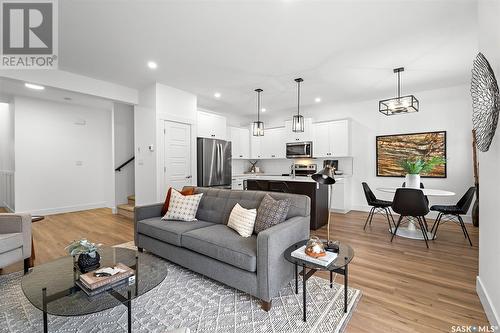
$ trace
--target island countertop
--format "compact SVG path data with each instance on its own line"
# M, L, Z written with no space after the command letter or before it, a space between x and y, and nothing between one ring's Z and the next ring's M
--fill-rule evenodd
M309 182L316 183L310 176L294 176L296 177L290 176L275 175L263 174L240 174L238 175L233 175L232 178L243 179L269 180L274 181L279 181L302 182ZM340 181L347 177L344 174L335 176L336 181Z

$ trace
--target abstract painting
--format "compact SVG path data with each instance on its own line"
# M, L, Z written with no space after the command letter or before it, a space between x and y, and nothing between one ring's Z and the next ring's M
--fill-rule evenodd
M391 135L376 136L376 151L377 155L376 162L377 176L386 177L404 177L405 173L400 165L400 161L409 158L421 158L425 159L433 157L441 157L446 159L446 131L441 131L437 132L431 132ZM446 178L447 177L446 163L439 166L427 174L421 174L421 177Z

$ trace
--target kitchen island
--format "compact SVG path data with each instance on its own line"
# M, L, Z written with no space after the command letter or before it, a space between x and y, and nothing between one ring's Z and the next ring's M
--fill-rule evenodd
M311 198L311 217L310 228L313 230L317 230L328 222L328 186L316 183L311 177L305 176L263 176L250 175L245 178L244 182L247 190L255 190L277 192L289 193L306 195Z

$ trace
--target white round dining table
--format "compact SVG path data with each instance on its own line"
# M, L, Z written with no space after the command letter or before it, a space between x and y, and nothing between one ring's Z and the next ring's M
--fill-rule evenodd
M423 188L425 189L420 189L426 197L427 196L452 196L456 195L456 193L449 191L437 189ZM382 188L377 188L378 191L389 193L395 193L397 189L401 188L403 187L380 187Z
M417 228L417 224L412 217L407 218L408 225L404 227L400 226L397 231L396 235L401 237L414 239L421 240L425 240L421 230ZM418 189L421 190L425 196L446 197L452 196L456 195L456 193L449 191L437 189L425 188L423 189ZM403 187L381 187L376 190L387 193L395 193L397 189L401 188ZM434 236L431 232L427 231L428 239L433 239ZM392 228L388 231L392 234Z

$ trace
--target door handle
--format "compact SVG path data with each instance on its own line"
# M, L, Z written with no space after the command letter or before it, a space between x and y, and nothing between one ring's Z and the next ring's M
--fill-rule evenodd
M187 179L191 179L193 177L190 175L185 177Z

